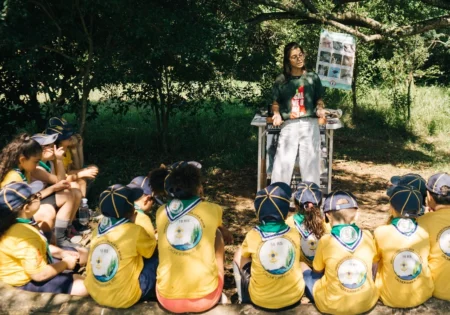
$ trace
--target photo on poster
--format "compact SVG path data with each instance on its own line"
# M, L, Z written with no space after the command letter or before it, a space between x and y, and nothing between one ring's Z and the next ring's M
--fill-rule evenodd
M345 82L351 83L352 79L352 71L347 69L341 69L341 77L340 77L341 79L347 81Z
M331 49L333 45L333 43L330 37L328 36L326 36L322 38L321 37L320 48L327 49Z
M355 52L355 46L353 44L345 43L344 46L344 52L352 54L356 53Z
M328 66L320 65L319 64L318 70L318 74L322 76L327 76L329 69L329 67Z
M333 53L331 57L331 63L334 64L341 65L342 63L342 59L343 55L337 53Z
M342 42L334 41L333 44L333 49L338 52L342 51L344 47L344 44Z
M340 78L340 76L341 68L337 67L331 67L329 68L328 77L335 78Z
M353 67L353 62L354 58L351 56L344 56L343 64L344 66Z
M321 62L325 62L329 63L331 58L331 53L329 52L321 51L320 54L320 60Z

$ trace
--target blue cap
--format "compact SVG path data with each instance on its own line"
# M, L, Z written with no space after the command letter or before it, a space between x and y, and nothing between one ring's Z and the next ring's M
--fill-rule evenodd
M140 198L143 194L142 188L125 186L118 184L114 185L110 186L106 190L101 193L100 198L99 207L103 215L109 217L120 218L124 218L126 215L128 213L134 209L134 202Z
M72 126L63 118L59 117L51 117L47 123L47 127L44 133L49 135L58 134L58 140L60 141L65 140L71 137L74 133Z
M27 202L29 197L38 192L42 190L45 186L43 182L39 181L35 181L30 184L23 182L14 182L10 183L3 187L0 191L0 211L11 211L16 208L23 206Z
M398 213L404 216L409 217L417 217L421 210L423 197L419 190L416 189L412 186L401 186L399 185L394 188L391 195L389 200L390 204L394 209Z
M44 146L52 144L58 139L58 135L57 133L53 134L46 134L40 133L32 136L31 138L37 142L42 146Z
M426 185L427 189L431 192L439 195L446 196L450 195L450 175L447 173L439 173L430 177Z
M137 176L139 177L135 177L127 186L132 187L138 187L142 189L144 194L148 195L152 195L152 190L149 183L149 178L145 176Z
M424 178L418 174L410 173L407 174L402 176L394 176L391 178L391 182L394 186L389 187L386 192L388 196L392 196L392 193L396 185L397 186L411 186L420 191L423 197L425 198L426 194L426 182Z
M358 208L358 204L357 204L355 196L352 193L344 191L335 191L328 195L326 199L325 200L323 210L324 212L335 211L352 208ZM343 199L347 201L347 203L337 204L338 201Z
M315 205L320 205L320 204L322 200L322 193L319 186L316 184L312 182L304 181L306 182L300 182L297 186L297 190L294 194L294 199L300 204L311 203Z
M277 182L270 185L264 189L259 191L256 196L254 203L255 210L259 221L263 221L268 218L272 218L276 221L284 221L286 218L289 210L290 204L290 200L292 192L290 186L285 183L281 182Z

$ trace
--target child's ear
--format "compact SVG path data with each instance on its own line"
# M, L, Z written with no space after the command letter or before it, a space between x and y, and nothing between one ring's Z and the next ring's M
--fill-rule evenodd
M19 164L18 162L19 165L23 163L27 160L25 156L24 155L20 155L19 158Z

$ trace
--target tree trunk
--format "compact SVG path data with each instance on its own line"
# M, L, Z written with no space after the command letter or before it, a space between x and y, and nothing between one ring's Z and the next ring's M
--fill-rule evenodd
M411 96L413 81L414 83L413 71L410 71L409 75L408 76L408 82L407 107L407 122L410 122L411 116L411 112L412 96Z
M356 118L358 116L358 112L357 97L357 80L359 69L358 65L359 65L357 53L356 51L355 56L355 61L353 75L352 86L352 99L353 105L352 114L353 118Z

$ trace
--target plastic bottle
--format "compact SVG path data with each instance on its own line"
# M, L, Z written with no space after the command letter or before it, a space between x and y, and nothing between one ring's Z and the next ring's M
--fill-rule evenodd
M81 204L79 208L78 219L80 224L86 226L89 224L90 215L88 203L88 199L87 198L83 198Z

